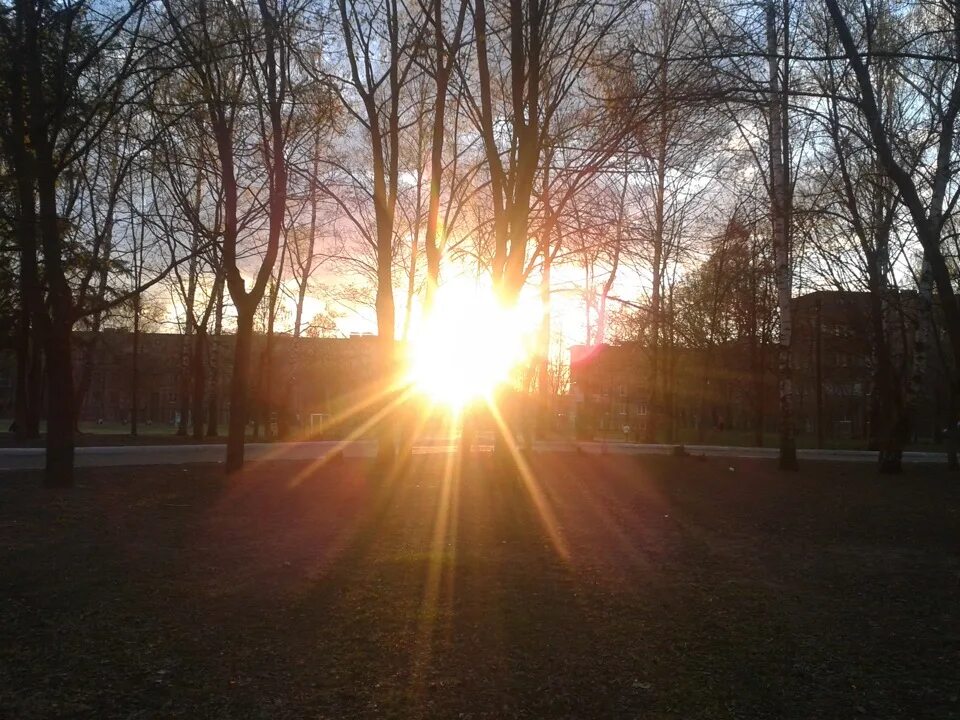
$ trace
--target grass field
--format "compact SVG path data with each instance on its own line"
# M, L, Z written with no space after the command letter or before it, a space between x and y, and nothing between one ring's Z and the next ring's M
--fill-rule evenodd
M781 475L768 462L539 454L530 459L531 481L494 473L489 455L452 467L452 456L415 456L402 472L384 473L353 459L314 470L297 463L262 464L229 481L213 466L78 470L78 487L58 494L42 490L38 474L0 475L0 717L18 718L960 718L960 481L942 470L915 466L900 477L877 477L872 467L805 463L801 474Z

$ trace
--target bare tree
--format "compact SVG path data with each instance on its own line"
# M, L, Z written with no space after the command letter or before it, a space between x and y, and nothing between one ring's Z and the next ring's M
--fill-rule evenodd
M209 322L221 295L225 277L220 245L224 203L213 140L207 129L202 109L191 102L175 123L168 126L154 149L154 173L150 176L152 196L155 208L150 217L159 234L167 238L171 254L180 244L190 248L191 260L173 273L177 315L181 320L181 333L179 388L179 418L177 434L186 436L191 426L194 438L204 437L207 415L205 401L206 388ZM179 105L178 101L192 86L181 77L174 77L164 84L162 99L157 104L156 112L162 116L169 107Z
M449 38L445 29L444 4L441 0L433 0L429 2L422 2L423 16L430 32L426 36L431 38L432 44L428 51L431 56L428 65L428 71L434 82L434 100L430 155L430 188L426 230L424 245L427 263L426 307L430 307L439 276L442 250L437 240L440 216L441 186L444 167L444 147L448 136L445 123L448 89L462 40L469 0L458 0L453 29Z
M612 28L631 6L628 2L615 7L598 2L534 1L512 0L503 7L496 5L494 17L488 18L487 0L474 0L473 7L477 93L470 83L464 83L464 92L483 143L492 205L493 241L491 275L503 302L514 303L531 269L528 256L532 204L535 196L536 180L559 113L578 91L584 96L582 83L602 57L601 45L610 38ZM581 166L599 167L614 154L625 134L610 131L602 118L597 118L598 126L581 154Z
M400 4L394 0L355 3L337 0L347 66L346 75L339 84L344 107L362 128L372 183L373 224L372 243L374 254L375 288L375 305L382 366L381 374L389 389L395 364L396 308L394 294L395 224L400 185L400 164L403 99L413 66L413 48L417 41L418 29L415 24L407 22ZM383 425L378 452L384 458L392 456L394 449L393 435L389 426ZM354 216L354 225L363 228Z
M202 1L195 6L188 7L170 0L165 0L166 13L177 52L187 79L196 86L203 103L210 134L214 140L223 198L222 257L225 280L237 317L226 463L227 473L238 471L243 466L245 437L249 411L250 362L256 310L263 299L277 259L287 208L287 142L292 101L291 94L292 46L303 5L283 0L260 0L254 5ZM252 259L242 254L246 215L240 207L240 200L253 194L252 209L266 215L261 259L255 265L252 285L248 290L243 274L244 264L249 267ZM259 159L259 173L249 165ZM262 172L266 181L257 182Z
M796 444L794 433L792 372L791 365L792 314L791 218L792 202L792 187L789 176L790 160L790 144L787 94L789 71L786 58L780 59L790 51L789 28L789 0L785 0L780 9L775 0L767 0L764 9L768 58L769 86L767 119L772 235L779 315L778 376L779 380L780 430L779 466L784 470L797 469ZM785 51L780 52L781 40Z
M916 309L926 317L918 322L913 351L913 373L907 369L906 356L901 353L901 362L896 362L897 333L890 320L906 311L895 285L894 266L904 246L897 242L900 208L898 193L869 144L860 139L870 135L856 109L842 98L855 91L855 79L843 76L840 60L818 64L812 73L824 100L810 109L827 140L818 146L820 169L807 191L805 214L814 216L807 224L818 264L817 270L838 288L853 286L866 289L870 295L871 340L875 358L871 415L871 446L879 450L880 472L900 472L904 444L908 441L912 401L906 379L912 373L918 387L923 375L926 328L929 324L929 302ZM873 66L885 103L884 121L888 132L899 132L892 125L895 118L908 116L903 103L909 103L911 93L897 92L898 63L894 58L878 59ZM814 37L825 56L838 56L836 34L827 17L816 18ZM883 24L892 31L896 24L888 13ZM818 435L822 435L821 418L818 412Z
M847 14L836 0L826 0L826 6L858 91L853 100L862 116L879 161L897 189L901 201L907 209L938 295L955 363L960 357L960 312L950 270L942 243L944 228L960 197L960 187L956 182L959 164L956 151L957 120L960 109L960 7L950 0L918 4L909 8L912 33L891 45L892 38L880 35L882 24L869 8L860 20L863 29L859 41L854 36ZM894 132L880 99L883 91L882 78L873 67L874 54L882 56L892 53L904 59L905 64L900 73L916 91L911 101L923 112L925 131L931 140L929 148L917 155L910 141ZM959 384L954 377L950 389L955 407Z
M4 74L4 152L17 180L19 212L17 239L19 247L25 303L30 309L31 325L44 341L48 404L46 482L51 485L71 485L73 474L75 399L72 328L79 319L124 304L130 295L118 296L99 302L88 291L97 272L90 272L93 258L103 258L105 233L85 234L76 214L79 171L101 141L113 133L120 113L132 111L153 85L155 72L141 72L141 62L151 49L143 32L146 4L136 0L111 12L93 8L86 0L58 4L18 2L0 13L0 33ZM133 159L149 145L149 138L140 138L126 145L119 142L114 146L124 153L111 177L115 186L122 186ZM88 261L78 266L70 250L85 243ZM144 287L160 281L169 268L144 283ZM42 257L43 277L38 267Z
M413 64L411 49L414 31L404 24L400 7L394 0L374 4L354 3L339 0L338 6L348 67L345 85L350 91L343 96L344 105L365 132L370 153L375 224L376 260L376 304L378 333L384 345L384 355L392 360L393 345L395 334L395 302L393 292L394 226L399 188L399 173L401 118L401 98ZM354 98L360 99L360 109L354 110ZM381 64L378 59L381 52L386 55Z
M701 8L700 16L708 30L707 53L722 80L718 89L719 107L728 111L735 122L738 139L748 147L756 169L766 182L778 303L778 387L780 416L779 462L781 469L792 470L797 468L793 410L793 388L791 367L793 280L793 204L795 152L791 142L792 55L796 50L792 31L795 24L791 0L765 0L749 7L756 13L741 13L738 6L731 5L721 20L717 20L709 8Z

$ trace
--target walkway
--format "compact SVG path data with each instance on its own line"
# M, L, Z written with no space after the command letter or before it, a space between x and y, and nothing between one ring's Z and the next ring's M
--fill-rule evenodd
M81 467L159 465L223 462L226 447L221 444L200 444L196 445L164 445L84 447L76 449L76 466ZM335 441L280 443L247 443L246 459L305 460L320 458L329 453L342 450L345 457L373 457L376 444L372 441L358 441L345 444ZM674 453L675 445L612 442L537 441L534 450L554 452L577 452L634 455L666 455ZM748 458L777 458L777 448L686 445L687 454L711 457ZM42 469L44 465L44 450L40 448L0 448L0 470ZM877 453L869 451L800 449L797 454L801 460L876 462ZM415 445L413 454L431 454L452 452L457 447L446 438ZM946 463L945 454L940 452L904 452L904 461L911 463Z

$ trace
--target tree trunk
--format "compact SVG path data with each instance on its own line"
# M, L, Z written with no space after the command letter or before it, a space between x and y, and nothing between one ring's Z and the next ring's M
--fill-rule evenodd
M549 375L549 361L551 322L551 302L550 289L552 262L550 250L549 230L543 241L545 247L540 287L540 297L542 309L541 321L539 331L539 357L538 390L541 411L538 421L537 433L540 438L545 437L549 428L552 413L551 408L551 393Z
M21 442L27 439L27 420L29 393L28 372L30 361L30 322L28 305L21 292L21 305L16 334L16 376L14 392L14 431L16 440Z
M193 438L198 441L204 437L205 421L205 408L204 404L206 385L206 329L198 327L194 340L191 373L193 386L192 391L192 404L191 415Z
M709 383L710 371L709 359L712 354L712 341L705 349L703 363L699 402L697 436L698 442L703 443L706 441L706 430L708 423L708 415L707 410L709 399L710 381Z
M51 324L47 346L47 379L49 392L48 399L45 483L48 487L70 487L73 483L74 441L74 388L71 352L71 325L61 320Z
M181 350L181 373L179 393L180 409L180 416L176 435L187 436L191 402L191 381L190 374L193 345L192 339L195 322L195 299L198 279L197 254L200 242L199 231L195 228L193 234L191 246L192 255L188 267L188 280L185 299L185 330ZM198 213L201 201L200 194L200 180L198 175L196 183L196 206Z
M886 275L887 271L885 255L881 250L885 243L881 241L874 257L870 259L869 278L871 294L871 316L877 365L875 376L875 391L879 402L878 468L880 473L893 474L901 472L903 449L909 433L909 418L907 408L910 404L909 393L905 404L902 392L900 378L894 367L887 327L887 298ZM920 338L922 332L918 326L917 331L919 345L915 345L922 355L925 350L925 341Z
M51 149L43 130L37 129L38 163L37 185L40 213L40 227L47 284L47 296L50 315L45 339L48 388L46 461L45 484L54 487L73 486L74 432L74 388L72 357L73 297L63 269L61 225L57 212L56 173Z
M430 188L426 232L424 246L427 264L426 293L425 305L429 309L432 305L434 294L438 285L442 250L437 241L438 235L440 194L443 165L442 159L444 135L444 121L446 102L448 71L443 64L441 47L436 48L439 66L436 71L436 90L434 110L434 119L432 131ZM439 40L440 17L436 17L438 38Z
M418 162L414 184L416 191L414 202L414 222L410 232L411 242L409 271L407 277L406 300L405 304L401 338L404 342L408 341L413 315L413 308L416 291L416 275L418 264L418 249L420 229L422 214L422 189L424 172L422 162ZM428 310L433 296L432 291L428 285L424 310ZM418 161L422 154L422 147L418 147ZM418 119L418 137L421 131Z
M752 392L754 444L758 447L763 447L763 348L761 343L759 309L760 299L758 295L759 291L758 271L754 263L757 254L755 246L751 253L750 280L751 288L749 360L752 384Z
M222 330L223 306L223 284L217 290L215 313L214 334L210 355L210 363L211 383L209 395L209 406L207 416L207 437L217 437L219 433L219 419L220 409L219 404L221 384L220 375L221 342Z
M40 437L39 423L40 419L42 378L42 357L41 344L36 334L36 329L31 327L31 312L23 300L17 330L15 405L14 418L16 439L20 442Z
M432 22L434 30L435 59L434 72L435 89L433 121L431 140L431 169L427 224L425 240L425 251L427 263L427 277L426 308L431 308L434 293L439 281L440 263L445 242L438 243L439 213L445 130L445 115L449 81L459 48L468 2L461 0L456 27L448 45L444 34L443 21L444 4L439 0L432 0Z
M88 394L90 385L92 381L93 368L98 348L103 321L103 312L97 311L93 315L88 338L81 348L82 357L80 374L75 402L75 423L79 423L81 413ZM113 221L111 213L103 233L103 252L94 302L99 305L105 300L109 279L109 267L112 255L113 239ZM116 173L115 160L113 166L113 172ZM102 407L97 414L102 417Z
M624 184L619 199L617 218L617 226L614 238L614 246L610 272L602 288L601 293L597 333L598 344L605 343L607 301L618 273L621 250L624 239L625 205L628 186L628 175L624 171Z
M878 295L872 298L872 322L874 329L877 358L876 386L875 390L878 394L880 409L880 422L878 468L881 473L892 474L901 472L903 447L906 431L904 409L900 401L900 390L899 383L893 368L886 335L882 302Z
M656 442L658 430L660 407L660 386L661 300L661 293L663 282L662 271L664 251L667 147L667 137L666 118L661 123L656 170L657 174L655 191L654 226L653 240L654 244L654 251L652 267L649 346L650 364L648 387L650 399L646 429L646 440L651 443ZM666 80L666 63L663 62L661 72L661 89L665 88Z
M824 445L824 429L822 360L822 303L819 294L816 299L815 334L814 338L815 386L816 440L818 449L822 449Z
M553 159L553 149L548 147L545 154L542 178L542 189L541 200L546 220L541 232L542 267L540 285L541 318L538 339L538 391L540 411L536 420L536 437L543 439L552 424L552 402L549 373L549 362L551 323L551 284L553 256L551 247L555 222L550 183L551 177L550 169Z
M139 354L141 334L141 324L143 309L143 293L139 289L132 299L133 319L131 391L130 434L135 438L138 434L139 415L140 365L140 359ZM141 215L139 229L139 236L133 234L134 239L133 254L133 275L138 289L142 284L144 260L146 224ZM146 207L145 196L146 192L145 183L140 182L139 205L141 212ZM134 176L131 172L130 179L130 201L132 205L134 190Z
M416 274L418 255L418 231L413 233L412 232L411 243L410 267L407 281L406 300L403 323L402 334L402 338L405 342L409 337L409 333L412 319L412 313L416 289ZM428 301L431 296L428 293Z
M261 357L257 385L257 396L264 427L264 433L266 437L273 439L273 428L270 416L277 413L276 396L275 390L281 383L274 377L273 364L273 356L275 324L278 308L278 301L286 257L286 232L284 232L284 242L281 249L276 280L272 285L268 296L267 323L264 348Z
M21 316L18 325L17 352L17 380L15 402L16 438L21 441L38 438L40 434L39 426L41 411L42 370L41 366L43 331L47 324L43 302L37 258L37 220L33 181L33 164L22 143L14 143L17 169L16 175L18 192L19 212L17 227L17 243L19 247L20 271L18 279L20 292ZM11 134L12 140L23 140Z
M313 170L309 186L311 211L310 215L309 238L306 258L301 265L301 274L295 313L294 332L294 337L299 337L302 329L302 319L304 303L309 281L313 268L317 223L317 174L319 169L320 139L319 129L315 137Z
M675 339L675 321L673 291L673 281L669 284L667 304L668 308L667 341L666 346L668 354L668 360L666 367L665 390L663 408L663 418L666 429L666 438L668 443L675 443L676 435L675 410L676 402L676 391L675 382L676 378L677 354Z
M789 184L787 180L784 98L780 88L776 5L774 0L768 0L766 7L766 24L769 76L769 114L768 123L770 167L771 209L775 270L780 318L778 356L780 418L780 441L779 464L782 470L797 470L796 448L793 427L791 352L792 326L792 276L790 262L790 234L788 218L788 200Z
M46 343L39 338L33 338L28 375L28 389L29 393L28 410L28 430L33 433L34 438L40 438L40 420L44 411L45 402L46 369L44 359Z
M763 447L765 443L764 431L765 427L765 384L767 344L764 340L763 334L759 339L759 358L758 375L755 381L756 387L754 427L755 431L756 443L758 447Z
M933 284L930 265L924 256L918 283L916 315L914 322L912 362L909 382L907 388L904 412L908 421L916 416L917 406L923 393L925 376L927 371L929 347L933 322ZM951 394L950 405L954 404L955 400ZM904 428L905 435L909 435L909 428Z
M139 293L133 298L134 310L132 341L131 391L130 435L134 437L138 435L139 401L139 353L140 333L141 297Z
M246 429L248 418L248 393L250 378L250 364L253 333L254 309L244 306L237 306L237 328L235 336L234 361L230 393L230 413L226 452L225 468L227 473L235 473L242 469L244 461L244 449Z
M272 333L268 330L263 340L263 346L260 354L257 372L256 391L255 396L256 408L255 412L257 418L253 435L258 436L257 428L262 426L264 440L272 440L272 427L270 419L274 411L273 398L273 389L275 385L275 380L272 376Z
M180 372L178 380L178 398L179 408L176 435L181 436L187 436L190 401L190 378L191 336L188 332L181 338L180 347Z
M870 73L837 0L826 0L826 6L860 90L859 108L868 127L879 159L890 179L896 184L902 203L909 212L940 300L940 307L950 344L955 368L960 368L960 311L949 266L941 245L942 240L944 201L954 173L954 155L952 151L956 136L956 120L960 111L960 76L954 74L942 85L940 98L948 98L946 104L940 103L936 110L939 127L936 131L937 144L936 163L928 192L918 187L912 169L902 165L894 149L893 136L885 126ZM953 14L949 35L955 39L960 36L960 14ZM960 53L960 43L954 42L950 49ZM955 381L951 393L958 393Z
M395 360L395 345L394 341L395 325L395 307L392 284L392 267L386 263L378 262L376 301L376 308L381 368L381 380L386 390L394 382ZM393 417L388 416L381 421L378 436L378 458L382 463L395 459L397 435ZM393 393L386 393L386 402L392 402ZM382 244L390 241L381 239ZM378 227L378 235L383 232Z

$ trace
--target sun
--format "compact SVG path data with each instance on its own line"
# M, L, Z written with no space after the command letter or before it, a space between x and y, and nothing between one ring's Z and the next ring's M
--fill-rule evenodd
M468 281L460 281L438 287L432 309L413 332L408 345L408 382L432 403L442 405L456 413L475 400L490 399L499 386L509 381L513 372L530 357L527 328L521 308L503 306L492 290Z

